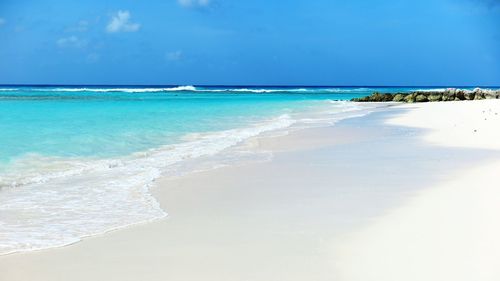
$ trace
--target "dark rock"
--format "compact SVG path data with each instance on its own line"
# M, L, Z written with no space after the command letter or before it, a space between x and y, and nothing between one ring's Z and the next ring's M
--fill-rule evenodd
M371 97L371 101L376 102L382 102L383 100L383 95L377 92L376 92L372 94Z
M484 95L485 99L498 99L500 96L500 91L485 91Z
M442 94L442 100L445 101L451 101L455 100L456 96L457 89L446 89Z
M395 95L394 94L393 101L396 102L400 102L404 101L405 96L403 94L399 93Z
M395 93L386 93L374 92L372 95L364 97L351 99L352 101L363 102L388 102L392 101L397 102L405 102L410 103L417 102L454 101L465 100L496 99L500 99L500 90L490 90L477 88L472 91L468 90L450 88L443 91L417 91L410 93L405 92Z
M455 91L455 95L457 99L458 97L458 100L465 100L465 91L460 89L459 89Z
M475 94L475 95L474 99L477 100L481 100L485 99L485 97L483 93L479 93L481 94Z
M406 96L405 95L404 101L408 103L414 103L416 101L415 98L415 94L413 93L414 94L410 94Z
M429 100L426 96L422 94L418 94L415 98L415 102L428 102Z
M483 90L479 88L475 88L473 91L474 95L474 99L476 100L480 100L485 99L485 94Z
M389 102L387 101L393 101L393 99L394 95L389 93L387 93L383 95L383 101Z
M370 100L369 101L369 96L364 96L366 97L356 98L351 99L351 101L358 102L369 102Z
M429 91L415 91L414 93L416 96L421 95L427 97L429 96L431 92Z
M475 97L475 93L470 91L466 91L464 94L465 100L474 100Z
M428 100L432 102L441 101L443 96L441 93L433 93L428 96Z

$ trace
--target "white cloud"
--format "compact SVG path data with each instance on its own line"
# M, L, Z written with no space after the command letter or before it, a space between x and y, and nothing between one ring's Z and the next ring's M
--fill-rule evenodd
M213 2L210 0L178 0L179 5L186 8L205 8L209 6Z
M6 22L7 21L3 18L0 18L0 26L4 25Z
M57 45L61 48L83 48L87 46L87 40L81 39L76 36L68 36L70 37L61 38L56 41Z
M119 10L116 14L112 16L111 20L108 24L106 28L106 31L110 33L123 32L135 32L139 30L141 25L138 23L134 23L130 22L130 18L131 16L129 11L123 11Z
M179 50L178 51L168 52L165 57L167 61L177 61L181 60L183 56L183 52Z

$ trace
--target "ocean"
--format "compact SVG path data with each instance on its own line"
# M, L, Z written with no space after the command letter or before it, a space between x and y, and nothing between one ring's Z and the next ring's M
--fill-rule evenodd
M180 176L190 172L246 161L266 161L273 156L265 153L255 153L241 145L250 138L307 127L331 125L342 119L367 114L371 108L349 102L351 98L368 95L375 91L410 91L416 88L322 87L235 87L151 86L146 87L58 86L0 86L0 254L42 249L75 243L85 237L136 224L163 218L168 215L150 194L149 189L156 179L162 176Z

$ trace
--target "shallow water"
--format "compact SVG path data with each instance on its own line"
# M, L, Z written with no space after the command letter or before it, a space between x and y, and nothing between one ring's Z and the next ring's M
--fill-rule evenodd
M413 89L389 88L339 88L271 87L265 88L191 87L0 87L0 254L39 249L70 244L78 241L83 237L167 216L147 190L160 175L177 175L194 170L244 160L265 158L269 155L249 155L248 151L233 149L239 144L252 137L275 131L333 123L343 118L368 113L367 108L346 101L352 98L367 95L374 91L404 91Z

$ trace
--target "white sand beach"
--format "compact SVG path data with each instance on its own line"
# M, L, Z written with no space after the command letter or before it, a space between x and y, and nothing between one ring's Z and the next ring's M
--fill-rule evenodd
M284 136L252 139L256 151L273 151L272 161L229 166L172 179L163 178L151 190L169 216L165 219L96 236L66 247L0 256L0 281L115 280L229 281L310 280L373 281L408 280L500 280L500 186L497 182L500 169L500 100L484 100L398 105L362 117L345 120L329 127L299 130Z
M363 230L336 244L338 278L342 280L500 280L500 185L497 180L500 169L500 158L480 165L469 165L468 169L456 171L456 176L430 186L409 199L399 207L389 211ZM388 121L393 124L423 128L430 130L422 136L426 142L437 146L500 150L500 101L486 101L426 104L406 107L413 109L407 114Z

